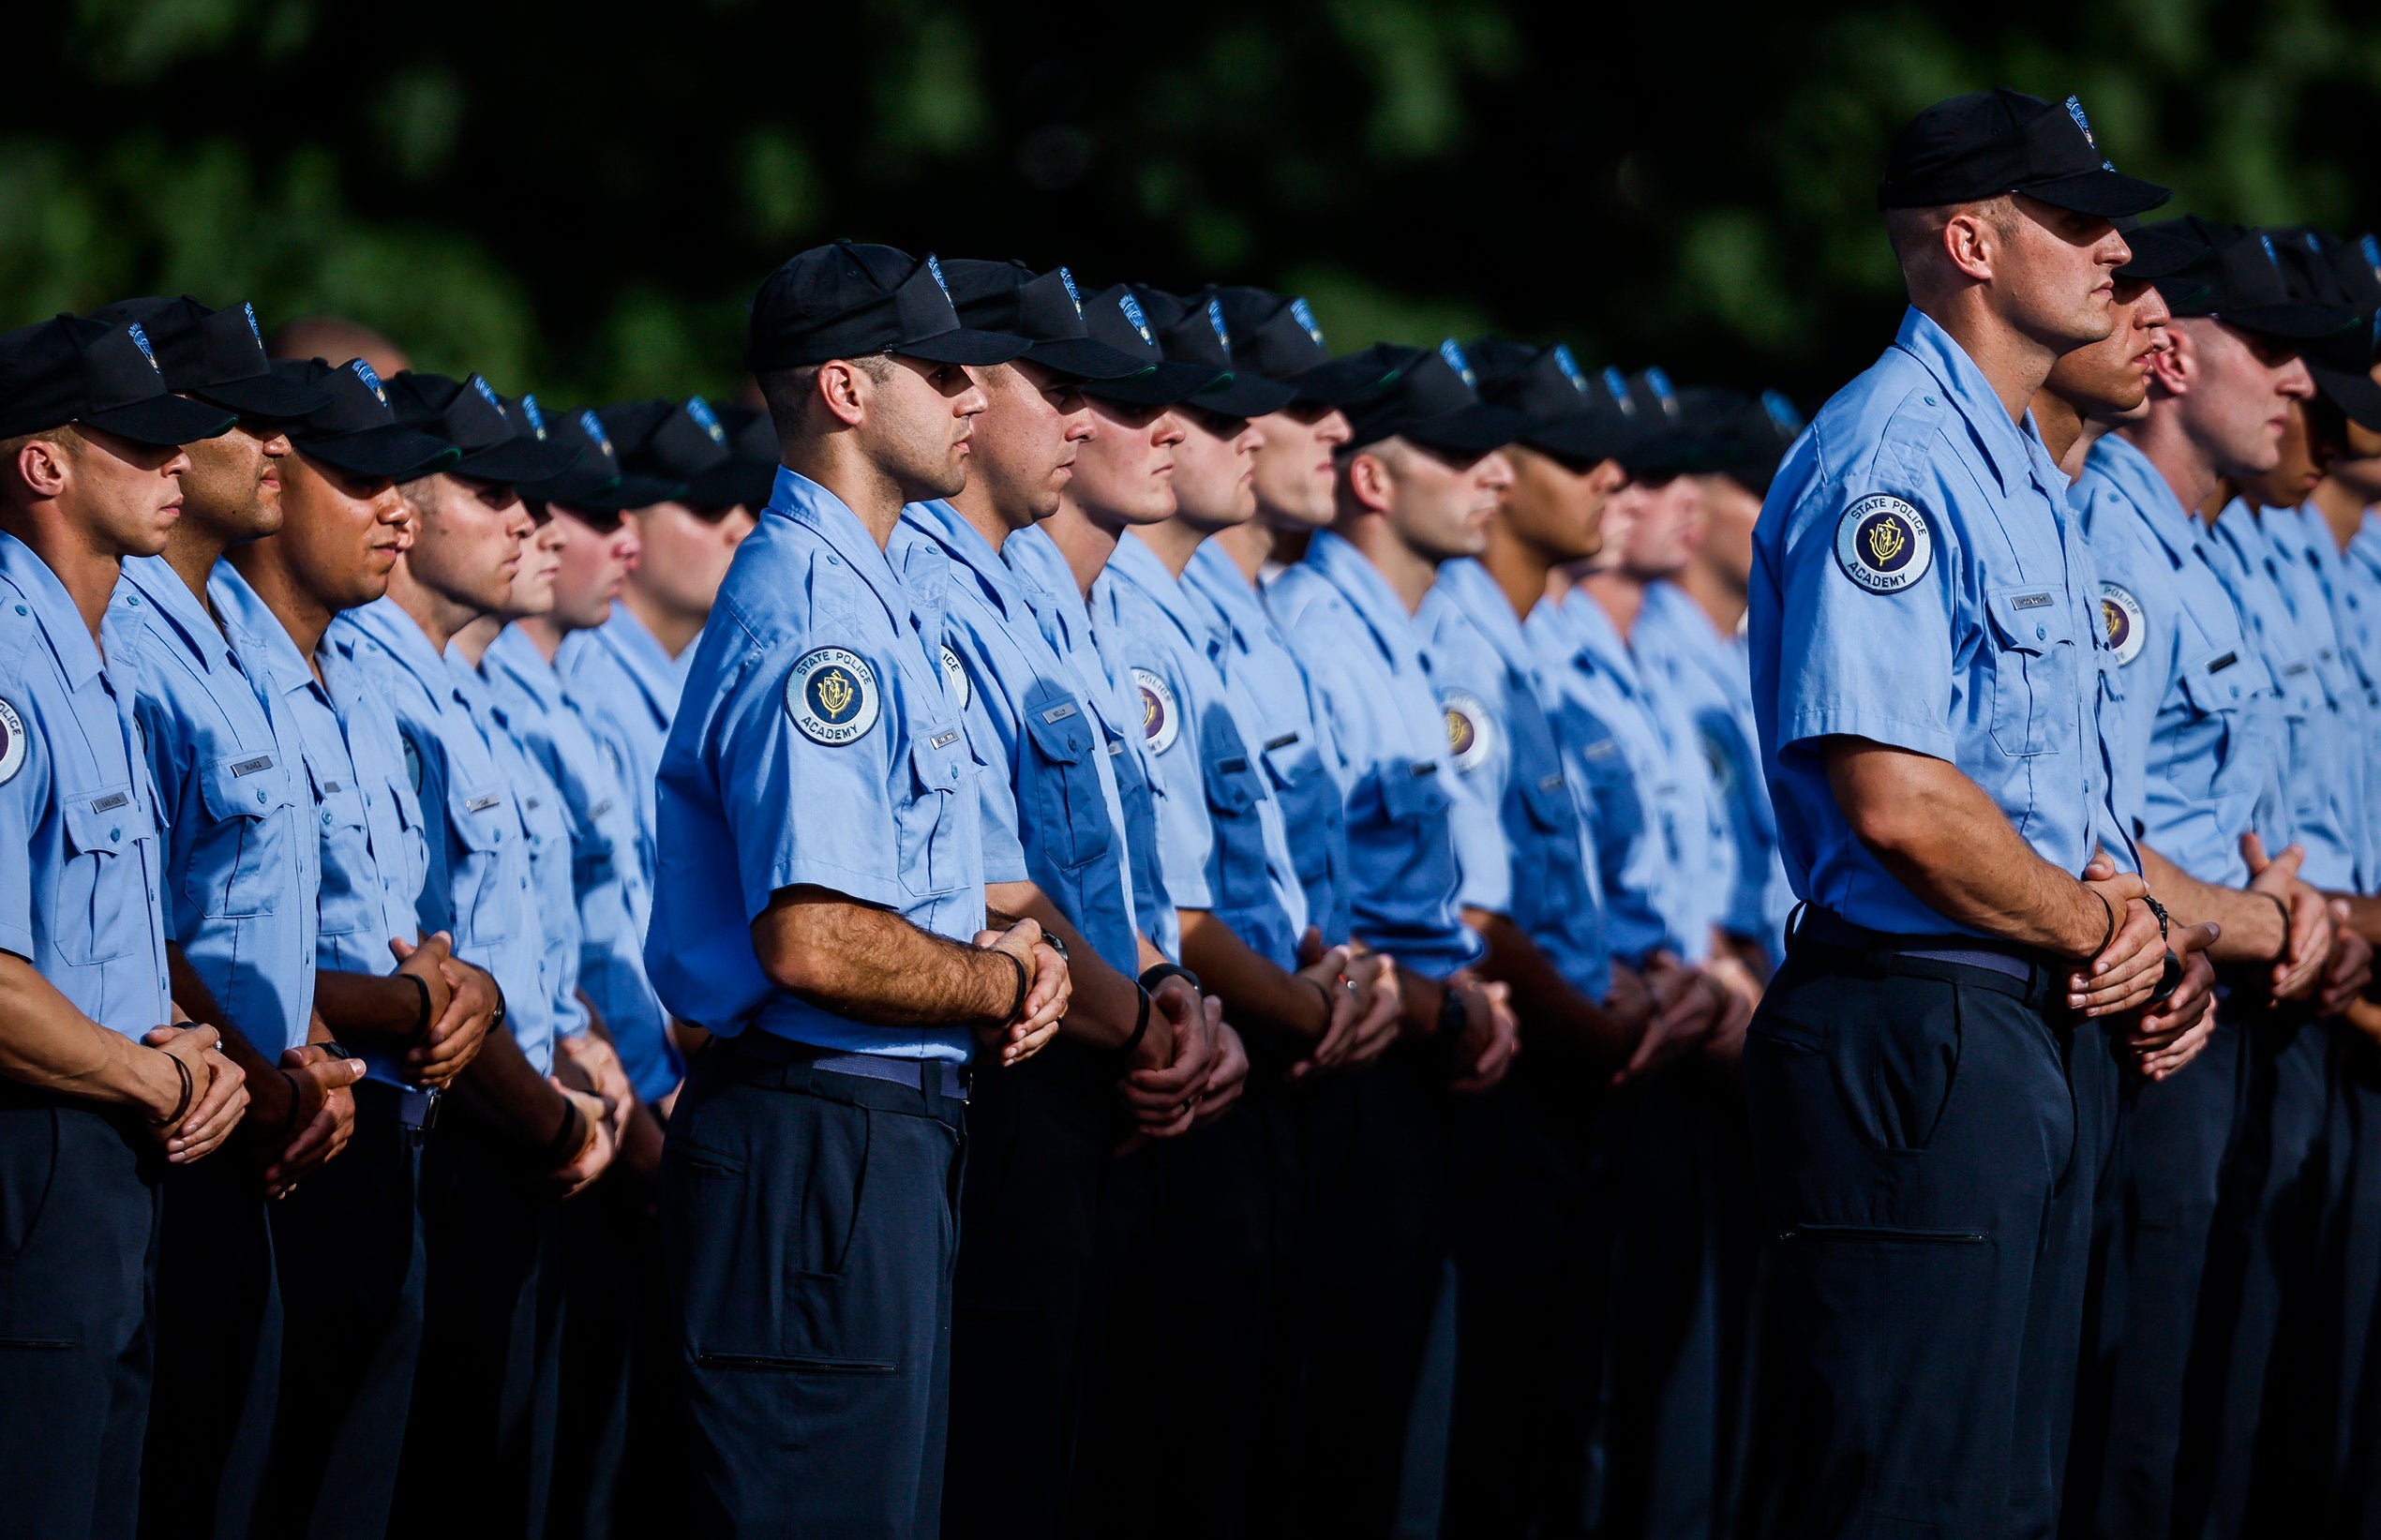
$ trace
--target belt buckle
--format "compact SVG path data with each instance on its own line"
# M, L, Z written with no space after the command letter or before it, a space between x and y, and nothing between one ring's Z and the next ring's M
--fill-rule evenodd
M436 1088L407 1087L401 1089L398 1109L400 1122L417 1141L426 1136L435 1126L442 1094Z

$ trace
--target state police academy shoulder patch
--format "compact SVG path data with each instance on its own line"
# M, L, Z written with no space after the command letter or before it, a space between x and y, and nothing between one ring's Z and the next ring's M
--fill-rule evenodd
M870 665L852 651L835 647L821 647L801 655L793 665L785 688L785 707L794 725L806 738L827 746L843 746L864 737L877 722L881 708L879 686Z
M1130 670L1136 685L1144 718L1145 742L1152 753L1163 753L1178 740L1181 723L1176 697L1169 685L1159 674L1135 665Z
M2144 610L2136 598L2119 585L2104 581L2101 585L2100 608L2107 648L2114 653L2119 665L2128 665L2140 655L2147 639Z
M940 646L939 654L941 665L958 707L964 711L972 702L972 681L963 661L953 649L946 642Z
M1889 594L1909 588L1923 577L1932 563L1931 533L1924 516L1910 502L1893 495L1878 494L1857 500L1840 516L1834 549L1839 567L1853 583L1873 593Z
M1476 695L1465 691L1450 689L1440 695L1450 758L1459 771L1469 772L1485 760L1492 750L1494 727L1484 705Z
M28 755L28 739L22 721L13 705L5 698L0 698L0 785L6 785L22 770Z

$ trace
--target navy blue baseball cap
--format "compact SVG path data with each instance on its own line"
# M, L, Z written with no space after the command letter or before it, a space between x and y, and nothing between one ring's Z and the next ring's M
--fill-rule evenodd
M1582 471L1610 458L1626 465L1647 436L1637 416L1627 411L1581 369L1565 345L1541 347L1491 336L1474 339L1463 351L1474 367L1483 400L1523 413L1532 424L1516 441Z
M117 324L64 314L0 336L0 437L13 437L76 424L157 448L215 438L229 430L236 419L232 412L174 395L162 372L147 336L138 321Z
M509 406L484 378L475 373L459 381L446 376L409 370L387 381L389 399L398 420L462 451L450 473L472 480L494 484L537 483L561 472L577 456L577 447L544 437L542 421Z
M1077 380L1126 379L1151 366L1146 360L1091 337L1078 287L1070 270L1061 266L1040 276L1021 262L954 259L941 264L956 312L965 325L1023 338L1028 345L1020 357Z
M1393 436L1445 453L1475 457L1519 440L1533 425L1525 414L1482 401L1476 392L1476 378L1459 342L1446 338L1434 351L1383 343L1366 352L1394 372L1380 393L1348 411L1353 435L1343 449L1353 451Z
M113 324L141 323L170 390L241 414L271 418L296 418L327 403L324 397L272 373L252 305L245 303L217 310L187 295L177 298L151 297L116 302L93 313L95 319Z
M747 365L756 373L815 366L834 359L891 353L940 364L985 366L1006 362L1027 351L1025 339L966 326L955 309L936 257L913 258L892 247L840 241L797 254L764 280L751 307Z
M1205 364L1183 362L1170 355L1161 344L1154 322L1131 286L1117 283L1084 303L1088 336L1144 363L1141 371L1118 379L1085 380L1082 389L1088 396L1132 406L1165 407L1184 401L1229 378L1225 370Z
M725 512L741 505L757 514L773 494L781 453L772 421L766 411L735 403L722 403L708 408L726 435L728 456L691 479L681 500L699 512Z
M2329 309L2350 311L2356 323L2331 336L2306 341L2299 354L2321 396L2360 426L2381 433L2381 386L2372 378L2376 323L2381 323L2381 262L2368 262L2366 242L2345 242L2309 229L2271 232L2296 296ZM2381 248L2374 248L2372 255L2381 259Z
M2189 293L2163 293L2173 314L2183 317L2209 317L2279 340L2302 343L2339 335L2355 324L2356 313L2346 302L2328 301L2294 279L2284 260L2282 247L2269 232L2190 217L2148 227L2144 231L2170 231L2207 248L2208 256L2188 273L2195 288Z
M463 453L453 445L397 421L386 388L367 360L356 358L337 366L319 359L276 361L271 367L277 378L326 398L327 404L301 417L278 423L299 451L336 469L365 477L407 481L454 468Z
M1881 210L1963 203L2020 192L2059 208L2112 219L2143 214L2169 201L2169 189L2119 173L2101 153L2079 98L2070 95L2061 104L2003 87L1945 99L1921 112L1895 135L1877 198Z
M1185 296L1144 285L1131 286L1156 331L1161 350L1169 360L1221 371L1219 379L1183 403L1221 416L1245 419L1280 410L1297 398L1290 388L1252 373L1236 371L1231 336L1219 301L1209 292Z
M1252 373L1292 388L1296 401L1346 409L1385 387L1389 374L1370 353L1359 353L1333 359L1321 328L1306 300L1247 285L1210 289L1209 295L1220 307L1230 338L1235 374Z
M539 482L521 484L518 489L525 500L560 506L600 529L616 526L623 511L678 499L685 490L682 485L623 471L613 440L593 410L546 414L550 438L577 447L579 456L561 473Z

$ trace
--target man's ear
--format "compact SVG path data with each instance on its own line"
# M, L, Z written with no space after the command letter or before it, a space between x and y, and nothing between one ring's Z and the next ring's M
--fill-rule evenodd
M37 437L24 441L19 448L12 468L15 477L35 501L45 501L59 496L70 477L68 454L65 443L55 439Z
M817 371L815 391L816 401L835 421L846 426L857 426L866 415L869 390L873 382L862 369L848 360L835 359L821 365Z
M1954 272L1973 281L1988 281L1994 277L1994 267L2005 244L1984 204L1965 207L1948 218L1938 237L1946 259Z
M1369 448L1354 452L1346 460L1343 475L1350 494L1360 509L1371 513L1385 513L1393 497L1394 474L1384 457Z
M2147 361L2150 384L2167 397L2187 395L2199 375L2198 344L2189 328L2170 324L2166 333L2168 346L2150 355Z

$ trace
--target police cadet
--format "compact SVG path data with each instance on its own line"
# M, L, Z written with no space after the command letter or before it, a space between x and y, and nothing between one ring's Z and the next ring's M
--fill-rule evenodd
M543 974L545 949L523 815L499 753L485 697L446 657L446 645L464 625L506 605L529 525L512 480L553 473L557 457L505 410L484 380L410 375L393 404L401 421L463 452L453 467L401 484L413 540L392 571L387 596L334 622L397 715L424 820L430 860L418 907L424 931L451 931L457 955L484 964L499 983L502 1031L492 1031L458 1087L466 1090L424 1152L421 1175L426 1262L424 1333L391 1525L400 1530L428 1522L457 1480L485 1494L486 1511L499 1523L541 1506L551 1429L552 1357L532 1333L538 1263L551 1246L550 1190L575 1189L598 1174L614 1151L604 1103L553 1082L555 1004Z
M653 790L659 762L695 644L737 546L752 530L758 510L732 500L753 490L741 485L743 461L727 444L724 426L701 396L679 402L652 398L597 409L606 435L614 443L623 471L682 490L624 514L641 552L607 620L574 641L558 665L584 699L593 703L626 765L646 841L649 883L652 878ZM688 501L698 477L708 497L700 507Z
M2130 830L2119 827L2098 727L2097 606L2059 471L2025 415L2057 356L2112 331L2109 275L2129 254L2109 220L2155 205L2164 191L2117 174L2093 144L2081 108L1999 90L1937 103L1895 136L1879 201L1912 300L1893 347L1824 408L1781 467L1758 526L1748 634L1764 763L1802 911L1786 963L1766 992L1744 1053L1756 1163L1773 1249L1746 1510L1760 1533L1843 1533L1891 1520L1973 1534L2048 1534L2055 1524L2088 1257L2089 1203L2112 1114L2116 1075L2104 1021L2146 1003L2166 969L2162 925L2131 865Z
M314 1524L374 1533L386 1527L420 1340L423 1281L417 1170L435 1094L473 1060L493 1022L500 998L491 975L452 955L452 934L423 933L417 908L429 858L397 727L352 650L327 634L337 615L382 597L405 534L405 508L396 484L454 462L457 451L397 424L365 366L276 363L274 372L325 397L325 406L279 425L294 449L278 462L283 522L277 532L230 548L210 582L216 610L264 665L300 732L307 823L317 830L321 872L313 1007L336 1039L364 1055L366 1077L353 1087L356 1129L342 1156L270 1207L283 1304L281 1375L272 1443L254 1524L260 1535L304 1535Z
M1023 1065L976 1080L968 1106L970 1143L998 1155L978 1161L965 1193L953 1298L950 1454L945 1474L944 1534L1057 1534L1065 1514L1091 1361L1083 1353L1095 1260L1097 1201L1114 1135L1110 1111L1120 1073L1167 1067L1176 1055L1176 1026L1205 1009L1188 981L1164 978L1153 993L1137 985L1146 948L1133 907L1131 838L1114 767L1124 743L1041 632L1023 581L1000 555L1013 536L1055 513L1082 447L1099 432L1082 381L1138 375L1148 363L1089 337L1072 278L1064 267L1038 276L1021 263L956 259L940 264L962 323L1026 340L1020 357L976 371L988 405L972 424L967 485L956 496L909 505L887 549L895 567L945 572L943 665L958 690L960 715L980 760L987 905L998 913L1034 919L1070 949L1072 1000L1052 1048ZM1189 1116L1168 1105L1142 1113L1140 1130L1163 1135L1187 1128ZM1158 1314L1156 1301L1139 1300L1135 1313Z
M191 460L181 445L227 431L232 413L172 396L140 327L64 316L0 337L0 1151L13 1219L9 1265L0 1277L0 1443L9 1451L9 1499L0 1509L0 1534L131 1536L150 1398L160 1180L155 1148L177 1168L217 1151L248 1105L242 1069L219 1052L214 1025L172 1026L160 818L140 741L131 660L110 654L102 622L125 558L157 556L179 517Z
M1387 1526L1404 1427L1443 1268L1445 1175L1436 1109L1443 1090L1485 1091L1505 1072L1516 1030L1503 983L1487 983L1471 970L1487 948L1461 918L1448 739L1415 614L1442 559L1475 551L1510 464L1499 452L1524 420L1478 401L1453 343L1439 350L1381 350L1386 387L1351 411L1351 440L1339 451L1336 519L1268 591L1275 617L1310 669L1346 765L1354 934L1398 960L1406 1039L1362 1076L1362 1092L1310 1125L1310 1192L1323 1233L1310 1238L1309 1293L1352 1305L1310 1323L1304 1346L1310 1399L1296 1523L1313 1532L1372 1533Z
M966 484L970 424L987 401L966 368L1018 356L1024 340L962 327L931 258L844 242L798 255L766 279L753 305L749 358L776 424L785 466L756 531L741 546L697 646L664 757L658 798L661 869L646 961L666 1007L718 1039L695 1061L669 1128L662 1173L665 1259L681 1333L697 1474L693 1527L708 1534L771 1528L929 1536L938 1529L966 1066L984 1042L994 1073L1038 1052L1067 1008L1067 965L1032 920L985 933L977 767L940 657L942 627L883 555L906 502L956 494Z
M277 427L246 426L189 446L183 505L162 555L127 559L109 620L118 648L140 661L137 719L164 823L165 909L176 1005L192 1019L216 1024L247 1075L252 1105L243 1142L269 1161L261 1180L254 1163L228 1160L169 1173L159 1245L157 1376L142 1480L142 1532L156 1535L244 1532L270 1437L281 1323L264 1202L338 1152L352 1129L352 1103L345 1088L361 1070L329 1046L309 1049L318 861L311 820L300 813L298 733L262 660L224 629L205 593L209 576L226 546L270 532L280 520L278 465L291 447ZM247 306L217 314L188 299L112 306L97 319L142 324L171 386L220 409L294 416L326 403L318 393L272 376Z
M1575 777L1568 774L1550 708L1558 690L1521 622L1545 602L1551 568L1597 551L1606 500L1624 478L1619 460L1640 436L1610 397L1583 390L1567 350L1482 338L1465 349L1488 400L1528 418L1520 437L1503 450L1513 476L1500 490L1480 553L1442 564L1421 607L1452 762L1464 919L1490 945L1481 971L1508 981L1527 1051L1493 1092L1451 1108L1448 1140L1457 1203L1449 1229L1458 1273L1456 1374L1443 1528L1450 1533L1490 1535L1580 1531L1600 1361L1607 1198L1595 1143L1600 1085L1627 1065L1651 1012L1615 1013L1604 1008L1610 982L1601 892Z

